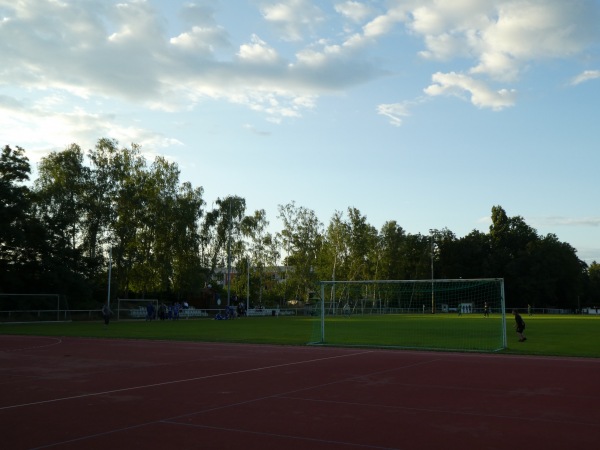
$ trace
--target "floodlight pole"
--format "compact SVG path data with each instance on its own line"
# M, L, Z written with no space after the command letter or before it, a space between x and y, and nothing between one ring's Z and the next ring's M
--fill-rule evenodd
M249 304L250 290L249 292L250 286L250 259L251 258L247 257L247 290L246 307L246 311L250 310L249 309Z
M435 307L434 286L434 246L433 233L431 236L431 302L432 314L435 314Z
M228 238L228 242L227 251L228 255L227 278L228 285L227 286L227 305L229 308L230 304L231 280L231 224L232 220L231 207L231 197L228 197L229 201L229 217Z
M108 290L107 299L107 303L109 310L110 308L110 304L111 284L112 262L112 245L109 250L109 258L108 279L108 287L107 292Z

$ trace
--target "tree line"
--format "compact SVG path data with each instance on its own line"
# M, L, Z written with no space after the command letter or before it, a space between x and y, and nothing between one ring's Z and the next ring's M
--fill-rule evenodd
M470 278L504 278L507 301L512 306L575 308L600 304L600 265L594 262L589 266L577 257L576 250L553 234L540 235L519 216L510 217L500 205L491 207L491 225L487 234L476 230L460 238L448 229L430 230L430 234L409 234L393 219L377 230L358 209L350 207L345 211L336 211L325 226L312 210L292 202L277 207L282 230L271 232L265 210L247 212L245 199L237 195L218 199L208 208L201 188L181 181L178 165L158 155L150 164L137 144L121 148L115 140L101 139L86 153L76 144L47 155L38 163L36 180L30 180L31 167L24 148L5 146L0 157L0 293L58 293L68 297L71 307L94 307L107 298L107 277L110 264L112 293L118 298L157 298L168 301L198 298L208 286L267 306L282 305L289 300L310 301L320 280L396 280ZM229 283L222 283L224 273L238 273Z

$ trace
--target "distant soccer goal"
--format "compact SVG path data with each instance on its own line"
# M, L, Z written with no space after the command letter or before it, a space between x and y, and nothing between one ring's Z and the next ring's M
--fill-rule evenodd
M117 320L130 319L147 319L147 307L150 303L153 307L154 315L153 319L155 319L158 312L158 299L117 299Z
M58 294L26 294L2 293L0 296L0 322L30 322L71 321L71 315L66 297Z
M322 345L342 345L368 347L385 347L466 351L496 351L506 348L506 327L504 285L503 279L452 279L448 280L409 280L399 281L391 280L369 281L324 281L320 283L320 321L316 321L311 344Z

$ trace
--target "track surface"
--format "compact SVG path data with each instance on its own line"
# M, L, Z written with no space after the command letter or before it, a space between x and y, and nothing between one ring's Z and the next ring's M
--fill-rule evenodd
M303 347L287 347L259 345L9 336L0 336L0 446L4 449L172 449L283 449L287 450L376 449L592 449L600 443L600 360L589 359Z

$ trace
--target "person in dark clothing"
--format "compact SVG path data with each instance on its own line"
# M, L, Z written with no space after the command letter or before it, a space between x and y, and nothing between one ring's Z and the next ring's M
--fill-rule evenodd
M149 302L146 307L147 310L146 321L152 321L155 317L155 310L154 305L150 302Z
M523 342L528 339L524 336L524 331L526 326L524 321L519 313L515 310L513 310L512 313L514 315L515 319L515 329L517 333L519 336L519 342Z
M109 325L110 319L111 314L112 316L112 312L108 303L108 302L104 304L102 308L102 313L105 325L105 327Z

